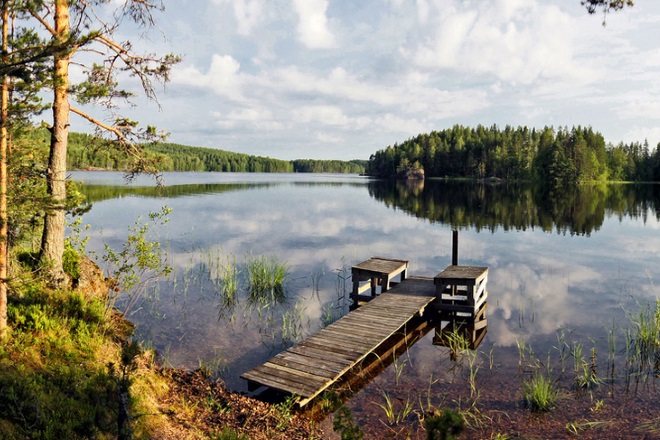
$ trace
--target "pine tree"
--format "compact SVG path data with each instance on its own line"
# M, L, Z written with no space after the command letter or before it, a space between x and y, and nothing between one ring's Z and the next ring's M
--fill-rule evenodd
M170 68L181 59L174 55L138 54L130 41L117 41L113 38L125 20L144 28L155 25L153 13L163 9L162 2L155 3L138 0L124 0L110 15L106 11L108 0L44 0L24 3L21 17L26 28L37 28L50 34L50 40L42 42L42 48L52 48L52 76L48 85L53 93L53 123L51 127L49 163L46 175L51 206L46 212L41 245L40 262L56 285L64 279L62 264L64 244L66 197L66 160L71 112L97 126L99 136L108 136L113 140L112 145L119 147L134 160L130 175L141 172L157 172L154 164L144 158L139 142L160 140L165 136L153 127L140 128L136 122L114 113L116 100L130 100L133 94L119 87L117 76L122 71L140 80L145 97L156 100L153 81L166 82L169 78ZM69 84L69 65L74 60L84 67L88 79L80 84ZM112 122L107 123L83 111L76 103L83 105L97 104L105 107ZM92 53L96 58L90 65L87 61ZM75 58L84 51L85 57Z

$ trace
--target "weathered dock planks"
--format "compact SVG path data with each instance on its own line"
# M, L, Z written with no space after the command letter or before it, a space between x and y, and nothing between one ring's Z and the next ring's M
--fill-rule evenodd
M423 314L424 310L436 297L436 289L433 278L421 277L406 278L389 290L308 338L272 358L264 364L244 373L241 377L247 380L250 389L260 386L266 386L300 396L299 404L303 406L340 379L353 368L398 332L402 331L410 320Z

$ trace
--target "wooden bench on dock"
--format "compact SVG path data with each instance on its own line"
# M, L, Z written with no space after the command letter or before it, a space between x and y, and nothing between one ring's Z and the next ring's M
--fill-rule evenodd
M438 300L435 305L438 310L445 316L451 317L459 315L465 315L476 317L482 307L485 303L488 295L486 287L487 286L488 268L479 266L467 266L451 265L434 277Z
M360 299L367 301L376 296L377 292L377 286L381 287L381 293L388 291L396 282L394 281L395 277L400 276L399 282L406 280L409 263L409 260L403 260L380 257L371 257L371 258L356 265L352 266L352 274L353 288L352 293L353 309L359 305ZM360 295L368 289L371 293L371 297L366 297Z

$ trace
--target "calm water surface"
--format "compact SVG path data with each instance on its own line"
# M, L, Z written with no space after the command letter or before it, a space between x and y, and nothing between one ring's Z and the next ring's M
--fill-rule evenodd
M503 369L518 362L518 344L530 344L541 358L556 347L561 333L591 349L595 347L606 362L609 331L629 325L628 312L638 312L639 305L654 301L660 294L660 196L659 186L616 185L584 188L548 195L535 188L505 185L491 186L428 180L420 186L373 181L353 175L166 173L163 190L155 190L153 181L145 177L127 185L116 172L74 172L72 177L83 182L93 206L82 222L91 225L89 249L101 253L105 244L119 249L127 234L127 226L166 205L173 209L169 223L157 233L177 274L159 284L156 291L144 295L145 301L128 312L137 327L137 337L156 348L173 366L190 368L209 363L219 368L230 389L245 390L239 374L260 364L298 338L318 331L326 320L345 312L350 266L375 255L410 260L411 275L435 276L451 262L451 229L460 229L460 264L489 266L488 332L479 350L492 355L487 362ZM244 295L236 307L226 307L218 297L220 266L234 260L243 271L245 259L255 255L274 256L288 264L287 303L260 307L247 306ZM423 384L431 374L441 378L446 353L432 344L432 332L409 350L407 375Z

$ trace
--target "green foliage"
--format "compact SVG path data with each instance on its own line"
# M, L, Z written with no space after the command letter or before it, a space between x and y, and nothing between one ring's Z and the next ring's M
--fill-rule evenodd
M463 431L465 423L465 419L460 413L452 411L449 409L445 409L440 412L426 417L425 421L425 425L428 440L452 440Z
M574 359L574 364L575 386L579 389L592 389L599 385L602 381L597 375L596 366L596 348L592 346L591 356L589 361L583 356L583 345L579 342L574 342L571 349L571 353Z
M287 161L266 157L249 155L213 148L196 147L164 142L143 144L145 156L155 163L160 171L200 171L219 172L318 173L363 173L367 162L363 160L348 161L300 159L292 161ZM114 142L93 135L71 132L69 136L69 144L67 154L67 163L69 168L78 169L99 168L109 170L128 170L132 165L132 158L124 152L115 148ZM46 130L37 130L36 137L44 141L48 138L49 134Z
M364 438L364 433L358 425L354 423L352 414L349 408L345 406L341 406L335 415L333 421L333 430L341 435L341 440L360 440Z
M299 398L294 395L289 395L286 399L279 403L274 406L276 413L277 421L278 419L277 428L280 430L284 430L294 417L294 406Z
M63 266L64 272L70 276L75 279L80 277L80 269L79 265L80 261L80 254L66 243L63 255Z
M109 274L115 283L115 290L125 292L128 300L123 308L124 315L136 304L148 283L156 280L171 273L171 268L166 262L166 257L161 247L161 243L155 239L150 239L149 234L152 226L163 226L169 221L167 217L172 209L165 206L158 212L149 212L149 223L143 223L141 218L137 220L133 226L129 227L129 235L121 250L117 252L106 244L105 253L102 258L108 267ZM115 295L111 300L117 300Z
M211 436L211 439L216 440L249 440L248 436L241 434L226 426L219 434Z
M558 396L558 392L555 383L546 376L537 370L531 378L524 381L522 386L523 404L533 412L543 412L548 411L554 407Z
M401 422L405 420L412 411L413 407L412 402L408 399L397 409L395 406L394 401L392 400L387 392L382 392L385 399L385 404L376 403L376 405L380 407L384 410L387 421L390 426L397 426Z
M590 181L603 181L609 179L636 180L660 180L660 154L651 154L648 144L633 143L628 145L606 146L603 136L589 128L577 126L571 129L566 128L556 130L550 127L539 130L522 127L515 128L507 126L502 130L496 126L489 127L479 126L472 128L456 125L449 129L419 135L400 144L395 144L377 152L370 157L367 167L367 174L384 177L392 177L399 170L413 164L423 168L427 177L459 177L482 178L493 176L510 180L539 180L551 186Z
M38 143L31 135L32 131L21 131L15 134L12 144L12 153L9 157L8 168L9 173L8 180L8 229L10 246L15 246L34 237L41 226L44 213L49 203L44 176L44 172L46 168L47 145Z
M350 161L328 160L299 159L292 161L293 172L300 173L348 173L357 174L364 173L367 161L355 160Z
M3 344L0 360L0 409L0 438L73 439L113 437L116 400L115 395L116 383L104 367L96 362L98 353L104 350L105 342L101 329L105 329L105 305L101 299L84 297L81 293L64 291L49 292L37 280L22 283L9 302L9 324L13 329L12 336Z
M74 279L78 279L81 275L80 270L80 263L81 257L85 252L86 246L89 240L89 236L82 238L82 230L85 229L85 230L89 229L89 224L82 228L82 218L78 218L69 225L70 231L69 235L65 239L65 247L63 255L63 268L65 273L66 273Z
M248 288L248 299L251 304L262 303L282 302L286 299L284 283L288 275L288 269L286 263L279 260L275 257L258 256L248 258L247 262Z
M239 288L239 278L238 280L239 271L235 259L230 260L228 259L224 265L222 265L220 269L221 273L221 289L220 293L222 305L227 308L230 309L236 305Z
M637 314L630 313L629 316L631 324L631 328L626 333L626 348L628 369L630 374L634 374L638 377L650 374L660 375L660 299L656 299L655 304L649 303L640 306L640 310Z

